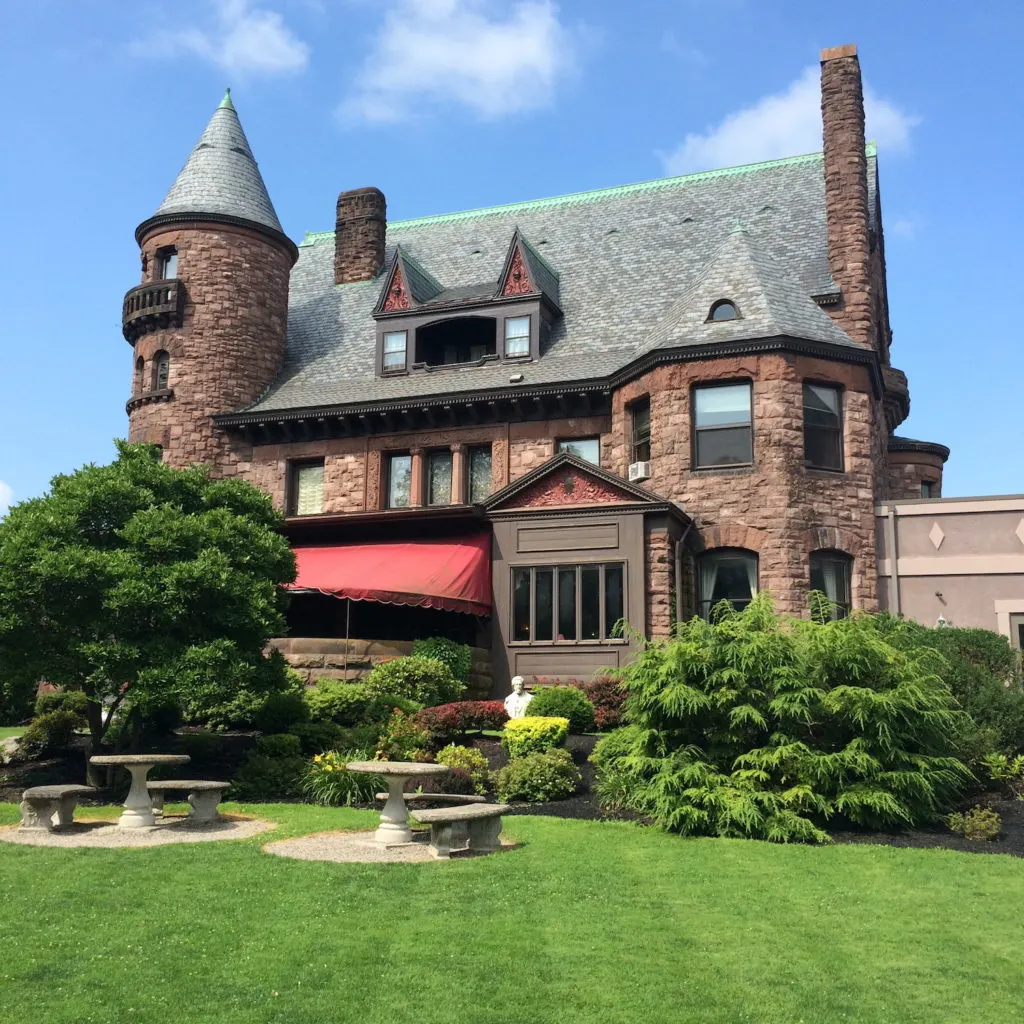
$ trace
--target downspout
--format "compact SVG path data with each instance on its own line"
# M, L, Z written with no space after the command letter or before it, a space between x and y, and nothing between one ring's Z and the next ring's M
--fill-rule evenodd
M890 589L892 601L891 610L898 618L901 614L901 606L898 567L898 554L896 532L896 509L894 504L889 504L887 518L888 525L887 546L887 553L890 566Z

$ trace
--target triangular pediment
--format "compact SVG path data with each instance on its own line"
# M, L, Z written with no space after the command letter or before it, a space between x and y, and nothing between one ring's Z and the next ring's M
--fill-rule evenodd
M559 308L559 275L517 228L510 243L500 277L496 298L509 298L527 295L541 295L555 308Z
M568 452L562 452L493 495L483 504L488 511L519 509L649 503L653 505L663 504L663 499L651 492L587 462Z
M375 307L375 313L404 312L429 302L443 291L443 286L399 245L395 251L390 271Z

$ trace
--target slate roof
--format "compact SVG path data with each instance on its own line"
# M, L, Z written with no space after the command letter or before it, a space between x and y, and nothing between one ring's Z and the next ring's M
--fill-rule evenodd
M821 153L480 210L389 223L384 275L389 275L397 245L445 289L438 298L484 294L489 282L497 282L516 229L528 242L532 270L543 267L565 316L555 322L546 351L538 361L515 366L525 379L516 388L600 378L617 371L648 351L720 340L732 341L785 334L848 348L863 348L833 324L811 297L838 293L828 267L822 157ZM402 401L439 394L510 388L508 364L441 368L389 378L375 377L375 324L371 316L386 278L339 286L334 284L334 234L307 234L292 272L286 361L278 380L250 410L260 412L382 401ZM734 298L743 316L737 321L704 325L712 296ZM875 152L868 148L869 209L874 210ZM738 221L745 231L733 235Z
M213 114L187 161L154 215L158 217L170 214L216 214L235 217L253 222L283 234L281 226L229 94L227 94Z

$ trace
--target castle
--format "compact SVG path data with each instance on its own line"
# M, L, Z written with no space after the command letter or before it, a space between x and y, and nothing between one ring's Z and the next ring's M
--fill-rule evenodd
M221 102L163 202L137 229L143 279L123 300L123 333L134 349L129 439L158 443L172 466L206 462L217 475L243 477L269 492L283 510L300 569L290 622L296 654L328 650L327 640L405 641L442 632L490 652L496 689L504 693L509 676L581 676L622 662L638 642L613 630L622 616L639 635L663 636L677 619L768 590L782 611L805 614L811 589L826 592L836 611L899 606L884 530L892 503L938 500L948 448L895 433L910 410L906 377L893 367L877 157L866 137L857 48L844 45L821 52L822 153L480 210L387 223L385 195L371 187L338 196L334 231L308 235L298 247L284 234L229 95Z

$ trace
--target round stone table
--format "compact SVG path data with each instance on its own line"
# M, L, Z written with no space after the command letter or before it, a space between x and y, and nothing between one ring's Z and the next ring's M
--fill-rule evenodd
M388 788L388 798L382 811L379 826L374 836L375 841L384 845L394 845L412 842L412 833L408 825L408 815L404 792L405 783L410 779L444 774L450 771L450 766L430 763L409 762L370 761L347 763L347 769L354 772L379 775L385 778Z
M180 765L190 762L189 755L154 754L139 754L135 755L97 755L90 758L90 763L97 766L124 766L131 774L131 785L119 823L120 828L141 828L155 825L152 802L147 786L148 771L156 765Z

